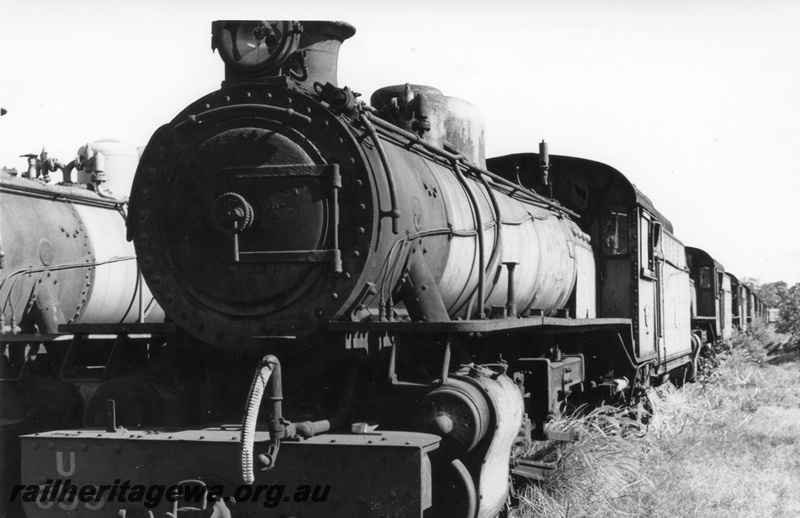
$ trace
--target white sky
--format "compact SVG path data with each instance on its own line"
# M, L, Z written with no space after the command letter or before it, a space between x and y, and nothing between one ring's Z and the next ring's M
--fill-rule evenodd
M485 116L488 156L536 150L539 140L548 140L551 153L583 157L606 163L626 174L673 224L676 234L685 244L705 249L738 276L800 283L800 170L796 156L800 138L800 2L787 0L557 1L444 1L354 2L180 1L168 0L110 1L2 0L0 14L0 104L10 112L0 120L0 165L23 169L26 161L18 155L48 149L50 156L69 161L82 143L112 137L142 147L155 129L196 98L218 88L223 75L222 61L210 51L210 22L215 19L339 19L355 25L358 33L341 47L339 81L367 97L378 87L407 82L430 85L475 104Z

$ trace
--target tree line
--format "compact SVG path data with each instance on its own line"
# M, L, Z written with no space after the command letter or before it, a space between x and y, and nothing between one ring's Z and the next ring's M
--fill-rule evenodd
M779 309L779 317L774 331L781 333L790 334L796 339L800 339L800 282L790 288L785 281L778 281L770 283L762 283L757 279L745 277L743 281L759 298L771 307Z

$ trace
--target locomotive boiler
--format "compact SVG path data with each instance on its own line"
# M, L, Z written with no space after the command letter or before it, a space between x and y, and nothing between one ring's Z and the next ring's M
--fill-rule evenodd
M82 146L75 160L65 164L46 155L27 155L30 168L20 176L5 170L0 181L0 231L2 262L0 281L0 299L2 306L0 337L4 347L0 359L0 396L5 396L6 417L17 414L27 422L25 429L34 431L81 422L82 408L98 383L82 383L95 376L84 374L73 399L73 383L63 384L67 372L92 345L91 335L125 333L146 330L133 324L162 323L165 315L140 277L133 248L125 239L125 219L127 215L127 194L138 159L137 149L116 141L104 140ZM61 169L64 182L51 183L50 174ZM32 383L39 387L34 396L26 390Z
M356 31L345 22L215 21L211 41L226 65L223 87L191 104L154 134L142 155L133 184L127 226L141 271L156 300L175 324L184 368L174 371L175 383L195 404L204 429L120 428L114 408L96 420L106 431L66 430L23 439L23 483L34 485L43 472L54 480L68 471L73 485L98 485L117 478L135 486L195 487L205 498L202 508L219 516L250 516L267 507L284 516L443 516L492 517L515 508L514 482L541 478L549 468L512 452L528 440L575 440L572 435L551 430L547 423L572 404L602 401L637 402L649 384L692 371L701 343L692 335L690 281L683 244L673 235L671 223L621 173L603 164L539 151L485 160L483 124L474 106L425 85L403 84L379 89L365 104L351 88L339 86L336 74L339 46ZM177 513L196 509L181 488L170 502L109 498L68 508L81 516ZM270 487L306 488L328 486L331 496L310 501L307 491L266 499ZM54 515L66 506L25 505L29 517ZM71 471L58 462L58 455L74 458Z
M66 166L44 154L39 158L31 154L31 169L21 178L4 172L0 186L3 195L2 218L3 275L0 284L4 335L31 334L57 334L59 324L116 323L132 323L138 319L163 320L163 313L153 301L148 288L140 283L133 249L125 240L125 214L127 201L126 178L129 184L139 156L134 148L115 141L100 141L83 147L78 163L87 162L87 167L79 166L76 182L72 184L72 171L76 169L75 161ZM36 177L36 161L42 178L60 168L67 169L69 176L63 184L51 185ZM114 191L107 189L112 183Z
M132 355L120 351L148 347L150 329L142 327L163 321L164 315L140 277L132 246L125 239L128 194L138 160L137 149L111 139L82 145L75 159L67 164L46 155L27 154L29 168L21 173L4 169L0 178L0 333L0 401L4 449L19 450L18 434L91 424L99 405L104 413L105 399L92 398L100 386L108 393L110 373L123 374L114 362L129 361ZM19 480L19 455L5 455L3 491ZM8 502L7 493L3 493L2 512ZM64 178L50 178L60 170Z

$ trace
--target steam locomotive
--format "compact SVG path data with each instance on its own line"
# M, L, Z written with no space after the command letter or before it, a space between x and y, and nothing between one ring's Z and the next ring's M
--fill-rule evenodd
M640 402L651 385L695 376L700 349L764 313L750 292L704 251L688 248L674 235L672 225L622 173L602 163L540 151L485 159L483 124L475 107L428 86L406 84L381 88L366 103L336 79L339 46L356 32L347 23L310 21L217 21L212 26L212 43L226 65L222 88L194 102L154 134L141 157L132 188L127 228L142 273L157 302L177 328L166 346L174 360L168 385L182 405L167 405L163 393L116 390L106 413L94 413L95 428L39 433L22 438L22 485L43 485L45 498L24 503L29 518L63 514L119 516L191 512L214 516L248 516L269 511L282 516L496 516L514 509L513 480L539 479L548 468L514 453L521 441L575 439L547 425L571 405L601 401ZM56 494L69 486L107 489L90 500L59 501ZM163 427L153 427L144 412L128 410L156 401ZM120 498L123 486L142 488L137 497ZM153 487L169 487L172 498L150 496Z
M19 418L28 432L82 424L84 407L104 377L104 370L113 366L98 361L109 358L110 344L103 343L125 336L116 345L130 361L130 351L137 348L129 335L151 331L146 324L163 325L164 314L140 278L132 246L124 239L128 194L138 159L137 149L116 141L104 140L82 146L75 160L65 164L42 153L26 155L30 166L22 175L4 169L0 182L3 203L0 216L3 256L0 295L2 306L0 337L5 347L0 360L0 393L5 409L4 416ZM63 182L52 184L50 174L59 170L64 174Z
M0 428L3 443L1 509L7 508L9 487L19 480L19 434L94 424L95 412L105 413L105 397L112 377L130 376L134 358L140 359L136 366L141 369L155 327L163 326L164 314L140 278L132 245L124 240L128 195L138 159L137 149L116 141L106 140L82 145L75 160L66 164L43 153L25 155L29 167L21 173L4 169L0 178L0 300L3 306L0 315L0 407L3 413ZM49 176L61 169L64 180L56 184Z

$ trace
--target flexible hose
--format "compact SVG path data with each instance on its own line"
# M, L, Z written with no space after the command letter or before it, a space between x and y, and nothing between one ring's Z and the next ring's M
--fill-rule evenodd
M255 373L247 399L247 403L240 437L241 447L241 465L244 484L250 484L254 483L253 454L254 440L258 415L262 398L274 369L277 364L277 360L273 355L267 355L260 362Z

